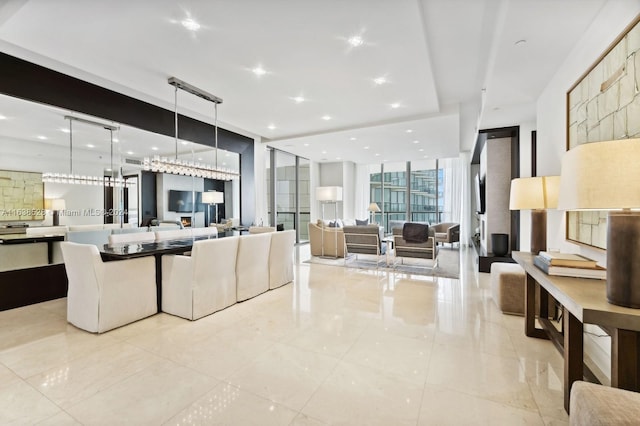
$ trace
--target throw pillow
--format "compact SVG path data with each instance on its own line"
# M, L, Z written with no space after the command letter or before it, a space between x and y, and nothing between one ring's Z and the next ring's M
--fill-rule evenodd
M328 223L330 224L327 226L331 228L335 228L339 227L336 221L332 221Z
M355 219L356 223L357 226L368 225L368 219L362 220Z

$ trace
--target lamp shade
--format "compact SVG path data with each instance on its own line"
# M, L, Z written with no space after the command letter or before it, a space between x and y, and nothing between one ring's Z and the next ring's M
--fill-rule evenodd
M53 211L60 210L65 210L66 206L65 200L60 198L58 199L52 199L51 202L51 210L55 210Z
M640 208L640 139L628 139L624 140L590 143L578 146L566 152L562 160L562 166L558 208L564 210L603 210L629 208Z
M371 203L368 208L367 210L370 212L380 212L381 210L377 203Z
M321 201L342 201L342 187L336 186L329 186L325 187L316 187L316 200Z
M206 191L208 192L203 192L202 197L202 202L206 204L219 204L224 202L224 194L223 192L213 191Z
M557 208L558 202L558 195L560 176L547 176L543 177L530 177L513 179L511 183L510 196L510 210L536 210L553 209Z

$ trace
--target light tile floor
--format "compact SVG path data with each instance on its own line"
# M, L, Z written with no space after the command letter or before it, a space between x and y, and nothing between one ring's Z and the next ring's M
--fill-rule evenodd
M89 334L65 323L66 299L0 312L0 424L82 425L157 425L218 424L241 425L465 425L568 424L568 418L562 407L562 358L549 342L524 337L522 317L502 315L491 300L488 275L475 272L475 259L470 250L461 249L461 279L448 279L303 263L309 255L308 245L297 248L296 282L192 323L163 313L102 335Z

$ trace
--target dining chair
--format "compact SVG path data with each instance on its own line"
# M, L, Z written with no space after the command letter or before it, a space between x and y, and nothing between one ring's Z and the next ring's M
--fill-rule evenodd
M162 260L162 311L174 315L191 320L195 320L230 306L236 303L236 256L238 249L239 236L197 241L193 244L190 256L180 255L163 255Z
M119 261L103 262L97 247L92 244L82 244L70 242L62 242L61 247L68 280L67 311L67 321L77 327L90 332L101 333L136 321L157 313L157 298L155 276L155 264L153 256Z

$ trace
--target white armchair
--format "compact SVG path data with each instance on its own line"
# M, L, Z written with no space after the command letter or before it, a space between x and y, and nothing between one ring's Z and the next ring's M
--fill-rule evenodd
M295 241L295 230L278 231L271 235L271 241L269 257L269 289L273 289L281 286L293 281L294 277L293 266L293 252Z
M103 262L96 246L91 244L81 244L70 242L62 242L61 247L68 279L67 320L75 326L90 332L101 333L147 317L157 313L157 298L155 276L155 263L153 257L107 262Z
M260 234L250 234L239 237L239 242L236 266L237 286L237 301L242 301L256 296L269 290L269 255L271 238L274 233L262 233Z
M236 303L236 259L239 237L226 237L226 238L195 241L190 256L176 255L165 255L162 259L162 311L191 320L194 320L213 313Z

